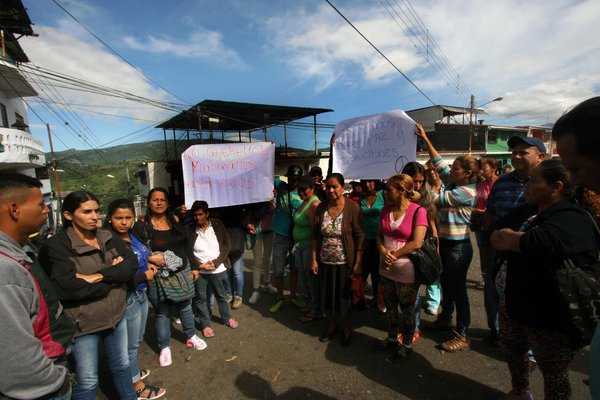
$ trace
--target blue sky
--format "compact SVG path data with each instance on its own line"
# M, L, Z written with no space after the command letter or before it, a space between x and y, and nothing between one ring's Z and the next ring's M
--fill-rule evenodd
M127 65L50 0L23 0L39 37L20 39L34 69L38 67L167 104L182 110L205 99L328 108L336 111L318 116L318 122L335 123L344 119L396 109L410 110L432 104L365 42L325 1L198 0L160 2L133 0L117 1L55 0L136 68ZM565 109L600 92L600 43L593 38L600 37L600 1L533 1L507 0L493 4L473 0L429 1L382 0L378 1L331 0L334 5L435 103L468 107L471 92L479 105L499 96L504 100L486 105L489 123L514 125L543 124L554 121ZM45 122L50 123L56 136L55 149L87 148L162 139L162 130L151 128L177 112L127 100L63 88L45 78L36 78L35 87L47 103L28 98L28 102ZM309 147L313 143L310 132L291 132L290 145ZM32 112L29 116L33 134L47 141L45 128ZM327 143L330 132L320 132L319 145Z

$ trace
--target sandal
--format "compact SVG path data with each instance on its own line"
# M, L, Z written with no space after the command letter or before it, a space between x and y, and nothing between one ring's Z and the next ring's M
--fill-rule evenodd
M162 388L146 385L141 389L136 391L137 396L139 400L152 400L160 398L166 394L166 389Z
M211 338L215 336L213 329L210 327L205 327L202 331L203 336L206 338Z
M226 322L226 324L225 325L233 329L237 329L239 326L238 322L235 319L231 318Z
M455 352L463 350L468 350L470 347L469 339L467 337L457 334L454 338L444 342L440 345L441 349L447 352Z
M140 380L143 380L150 375L150 370L146 369L140 369Z
M300 317L300 321L303 323L307 323L315 321L320 318L318 316L310 313L308 313Z

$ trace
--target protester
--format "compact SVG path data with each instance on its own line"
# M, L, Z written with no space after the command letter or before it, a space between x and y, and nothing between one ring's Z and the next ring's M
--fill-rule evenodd
M230 247L228 256L231 266L227 271L228 278L225 282L225 290L232 309L240 309L243 303L243 290L244 286L243 261L245 249L245 234L243 225L246 205L236 205L212 209L213 215L218 216L225 227L229 237ZM208 309L212 309L212 300Z
M469 231L469 223L476 194L476 186L475 181L478 171L477 160L471 156L461 156L454 161L451 168L447 165L429 140L421 125L417 123L417 130L416 134L424 140L433 164L437 169L442 180L446 180L447 186L441 191L441 182L436 182L435 189L435 203L438 208L440 217L439 229L440 247L440 255L442 260L443 270L440 278L443 292L442 307L441 315L430 325L430 329L450 329L452 316L456 305L457 317L456 336L440 345L442 349L449 352L469 349L468 328L470 324L470 305L466 285L467 273L473 254Z
M353 201L359 203L362 198L364 194L363 187L360 181L351 181L349 186L353 189L350 192L346 194L346 198L347 197Z
M541 140L531 137L512 136L507 143L511 153L511 161L515 169L514 171L500 176L492 186L486 205L484 220L484 229L488 227L496 221L500 220L512 210L525 203L524 191L532 169L545 159L546 147ZM490 332L486 340L489 345L499 346L498 331L499 327L498 316L499 295L496 289L495 280L502 260L494 254L488 255L484 253L484 257L488 257L485 264L484 302L488 325Z
M552 131L552 137L557 143L557 148L562 162L572 175L575 182L600 194L600 139L597 131L600 126L600 97L595 97L584 101L567 112L556 121ZM600 399L600 323L596 330L591 347L590 389L594 400Z
M271 265L274 234L272 228L272 223L276 207L275 202L273 200L257 205L249 210L249 214L245 225L248 232L252 239L253 265L253 292L251 296L248 300L249 304L256 304L260 297L260 291L271 294L276 294L277 290L271 285Z
M231 246L229 236L223 223L218 219L210 217L208 202L202 201L195 201L191 208L191 214L196 224L187 226L188 248L192 253L190 257L191 263L195 263L197 267L193 272L196 282L197 307L203 336L207 338L214 337L214 332L211 326L211 316L208 306L209 302L207 297L209 292L214 293L222 320L225 325L233 329L238 328L238 322L231 317L231 312L226 292L227 270L231 268L231 264L228 255Z
M275 285L277 292L277 299L269 311L273 313L277 312L285 304L285 298L283 292L285 268L290 258L290 254L293 247L293 215L301 204L302 202L297 192L297 183L303 173L302 168L297 165L293 165L288 168L286 175L288 183L283 182L277 178L275 179L276 205L275 213L272 224L272 228L274 232L273 253L273 273ZM305 304L296 297L298 281L298 266L293 262L289 262L290 270L290 295L289 300L291 304L300 309L304 308Z
M409 162L403 168L402 173L408 175L412 178L414 183L414 189L419 193L420 197L418 204L427 210L428 222L432 229L433 236L437 238L438 234L437 226L438 220L438 212L434 200L434 192L427 179L427 171L423 165L418 162ZM437 315L441 300L441 285L439 279L432 284L427 286L426 295L426 301L424 305L425 312L430 315ZM420 297L417 295L416 314L415 341L420 335L419 331L420 319ZM435 174L435 182L439 178L433 166L431 168Z
M323 181L323 174L322 169L318 166L312 166L309 172L309 176L313 177L314 183L314 187L315 195L322 201L326 200L325 185Z
M194 255L192 262L197 264L198 269L193 272L196 278L196 285L197 307L200 320L200 327L205 338L210 338L216 335L211 327L208 294L214 293L223 323L234 330L239 326L237 321L232 318L226 291L227 279L227 270L232 268L228 255L231 245L225 225L217 218L211 218L207 202L199 200L192 204L191 213L195 223L187 227L188 245Z
M576 354L573 339L574 327L552 271L562 268L564 260L571 259L576 266L587 264L596 261L599 249L592 220L588 214L571 201L572 187L566 170L558 160L547 160L532 169L530 180L525 191L527 203L524 208L529 210L530 204L538 207L532 214L523 216L520 208L499 222L496 230L491 237L493 248L507 253L507 268L504 283L499 274L498 285L504 292L500 308L500 335L511 375L512 387L508 399L530 399L527 352L530 346L544 378L545 399L570 399L571 391L568 375L568 366Z
M100 341L102 341L115 387L121 399L138 399L137 393L133 388L128 358L127 323L124 317L126 306L127 283L131 281L138 267L135 256L118 237L114 237L110 231L97 228L99 220L99 202L96 196L88 192L72 192L63 199L62 212L64 229L49 239L40 251L40 262L51 279L68 316L76 327L72 356L76 383L73 389L73 399L95 399L98 382L98 374Z
M313 225L315 210L320 203L315 191L315 184L312 176L302 176L298 183L298 192L301 199L303 201L293 217L294 221L293 236L295 242L292 254L299 270L299 276L309 291L308 303L309 305L307 313L299 319L303 322L311 322L322 317L322 311L320 305L320 286L318 276L312 273L310 269L311 263L311 251L313 231L312 229Z
M427 210L417 204L420 197L419 193L414 189L414 182L410 176L402 174L393 176L387 180L386 186L389 202L382 210L380 220L380 227L377 239L377 246L382 258L380 267L381 283L384 293L385 305L387 309L388 335L377 345L377 349L381 350L391 347L398 348L390 362L401 362L409 358L413 351L412 347L416 323L415 305L418 294L419 285L415 277L415 268L407 255L421 247L425 236L428 224ZM398 343L398 334L402 334L402 342Z
M186 274L186 268L190 266L186 249L187 243L184 229L179 225L178 220L169 210L168 193L164 188L157 187L150 190L148 194L148 208L144 221L139 221L135 223L133 228L135 235L148 245L152 253L159 252L164 253L168 251L173 253L173 258L183 265L174 273ZM171 333L170 312L172 305L177 309L183 328L184 333L187 339L186 345L197 350L202 350L206 348L206 343L196 335L191 299L175 302L168 300L160 295L158 284L151 282L148 289L148 297L155 311L155 319L156 335L159 351L159 363L162 368L172 364L172 355L169 345ZM193 263L190 267L195 270L197 266ZM166 259L164 265L158 266L167 267Z
M358 279L362 279L361 263L364 244L364 224L359 205L343 196L344 186L344 177L338 173L333 173L326 178L327 201L320 203L315 212L315 217L311 256L312 260L311 268L314 273L319 275L321 287L321 304L327 316L326 328L323 335L318 339L322 342L329 342L338 331L336 318L341 316L343 323L343 331L341 341L342 346L347 347L352 343L351 316L351 279L353 275Z
M75 327L66 315L50 280L41 267L35 255L25 247L29 235L38 231L46 224L49 211L42 194L42 183L38 180L19 173L3 172L0 176L0 318L2 325L0 332L0 342L2 346L0 390L0 397L31 399L67 400L71 398L72 389L66 365L66 351L71 345Z
M151 400L160 398L166 393L165 389L144 384L143 380L150 374L150 370L140 368L138 364L138 349L144 338L148 313L148 303L147 292L148 282L153 280L157 271L155 264L164 264L164 257L159 253L151 255L148 247L136 237L131 229L135 220L135 208L133 203L126 199L116 199L109 204L104 226L110 229L123 240L126 245L137 257L138 267L133 279L130 283L127 291L125 319L127 326L128 348L128 358L133 384L139 400Z
M480 175L477 184L477 193L475 206L472 213L470 228L475 233L476 241L479 250L481 271L482 280L478 284L478 288L484 288L485 284L485 276L488 270L493 270L493 251L485 237L485 232L484 219L487 201L492 187L498 178L497 173L498 165L495 158L487 157L480 160Z
M376 241L380 223L380 215L385 203L383 191L381 189L381 182L377 180L362 180L363 195L359 203L364 220L365 238L365 246L362 258L362 269L363 279L366 287L368 276L371 275L371 281L373 296L373 301L371 305L374 306L378 304L378 291L380 282L379 269L380 256ZM384 311L383 303L380 307L380 311Z

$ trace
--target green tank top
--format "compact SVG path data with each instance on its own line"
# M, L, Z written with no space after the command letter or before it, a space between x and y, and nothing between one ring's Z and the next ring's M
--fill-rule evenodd
M305 207L301 210L295 213L293 217L294 221L293 236L295 243L300 243L308 241L312 239L312 228L308 217L306 212L314 201L319 199L317 196L313 196L308 202Z

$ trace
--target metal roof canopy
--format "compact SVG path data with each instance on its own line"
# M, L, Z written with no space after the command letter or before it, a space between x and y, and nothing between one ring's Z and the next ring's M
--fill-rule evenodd
M4 32L4 45L7 51L16 62L29 62L28 58L18 42L19 38L15 38L14 34L30 36L37 36L31 27L32 23L21 1L22 0L2 0L0 3L0 27Z
M443 110L443 117L465 114L469 114L471 111L475 114L481 114L488 115L484 109L476 108L471 109L468 107L461 107L441 105L432 106L415 109L409 110L408 109L407 113L412 112L419 111L436 108L439 108Z
M185 130L196 131L210 129L222 131L244 131L261 130L268 127L286 123L311 116L315 117L319 114L334 111L331 109L296 107L234 102L211 100L204 100L191 108L160 124L155 127L164 129Z

